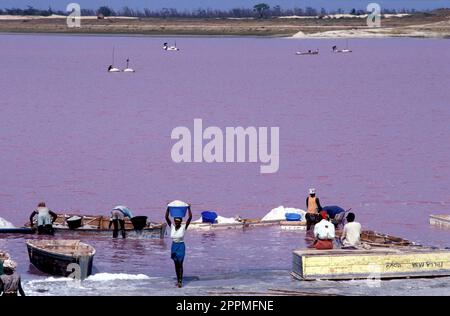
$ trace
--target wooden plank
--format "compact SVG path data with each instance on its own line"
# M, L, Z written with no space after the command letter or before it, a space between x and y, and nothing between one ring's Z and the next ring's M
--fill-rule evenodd
M323 278L328 279L365 278L377 274L380 278L393 277L424 276L431 276L450 275L450 251L429 249L416 251L412 250L404 251L396 249L389 249L389 251L383 250L370 251L346 250L323 251L317 250L295 251L293 254L293 271L303 279L319 279Z

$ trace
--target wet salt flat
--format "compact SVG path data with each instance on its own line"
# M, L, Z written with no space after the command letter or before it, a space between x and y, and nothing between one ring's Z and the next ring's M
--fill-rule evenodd
M116 204L126 204L138 215L147 215L153 221L163 221L165 203L176 198L192 202L195 219L204 210L216 210L221 216L261 217L279 205L303 208L308 187L316 187L323 205L337 205L353 209L364 227L403 237L422 244L445 248L450 246L450 230L434 228L427 223L431 213L450 213L449 179L450 91L445 88L450 76L450 42L446 40L402 39L350 40L352 54L330 54L331 46L345 42L332 40L306 40L239 38L184 38L176 40L181 52L170 54L161 50L161 38L125 37L1 35L0 117L0 165L2 173L0 216L18 226L23 225L38 202L43 199L55 212L76 211L86 214L106 214ZM0 249L9 251L19 262L26 289L34 295L75 294L79 295L140 294L208 294L215 291L262 291L273 287L343 294L367 294L408 295L412 293L448 294L448 278L385 281L380 288L371 288L363 281L333 282L293 282L289 275L293 250L306 246L304 232L281 231L277 226L242 231L188 232L185 273L189 280L181 291L174 288L174 270L169 254L170 240L113 240L98 237L81 239L98 249L94 262L96 274L107 273L110 277L144 275L140 280L86 280L79 289L68 288L64 281L52 281L29 265L24 238L16 236L0 236ZM170 154L174 141L170 139L172 129L178 126L193 128L194 118L201 118L205 126L280 127L280 165L277 173L261 175L258 163L173 163ZM129 57L136 74L107 74L106 67L110 64L113 46L117 65L123 68L125 59ZM294 56L295 50L320 48L319 56ZM112 289L111 283L124 285Z

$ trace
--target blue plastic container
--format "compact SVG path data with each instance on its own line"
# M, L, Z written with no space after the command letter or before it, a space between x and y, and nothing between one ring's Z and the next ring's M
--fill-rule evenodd
M186 216L186 211L187 213L188 206L176 206L178 207L169 206L169 212L172 217L178 217L182 218Z
M285 216L287 221L300 221L301 219L301 215L296 213L286 213Z
M215 223L216 217L217 219L217 214L215 212L211 211L205 211L201 213L202 217L202 222L205 223Z

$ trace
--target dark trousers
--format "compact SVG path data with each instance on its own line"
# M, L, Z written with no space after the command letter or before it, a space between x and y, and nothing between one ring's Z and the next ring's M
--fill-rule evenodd
M38 226L38 234L49 235L54 235L54 230L52 225L40 225L42 226Z
M306 213L305 218L306 218L307 230L310 230L316 223L320 222L321 219L320 214Z
M123 238L126 238L125 227L125 221L123 220L118 219L114 219L113 222L113 238L118 238L119 228L121 232Z

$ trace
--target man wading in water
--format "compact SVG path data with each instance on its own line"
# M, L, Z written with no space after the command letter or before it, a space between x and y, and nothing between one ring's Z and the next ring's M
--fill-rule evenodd
M188 218L185 224L182 224L182 217L175 217L173 226L169 216L169 207L167 208L165 217L168 225L171 227L171 235L172 240L171 255L172 260L174 261L177 278L177 282L176 286L180 288L182 287L183 271L183 263L185 255L185 251L184 236L187 229L192 219L192 214L190 204L188 207Z
M316 197L316 191L314 188L310 188L309 191L309 195L306 199L306 204L307 212L305 216L307 224L307 230L310 230L312 226L319 222L321 218L319 214L322 210L322 208L320 204L319 198Z

